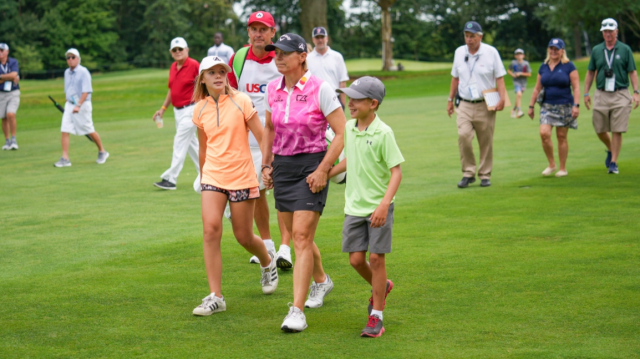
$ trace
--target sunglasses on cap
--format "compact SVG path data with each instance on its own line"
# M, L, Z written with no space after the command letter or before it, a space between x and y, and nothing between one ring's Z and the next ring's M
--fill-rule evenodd
M604 22L603 21L602 26L608 26L615 27L616 25L615 23L611 22Z
M67 56L66 59L69 60L77 58L74 56Z
M177 48L173 48L171 51L175 53L176 52L181 52L185 49L184 48L176 47Z

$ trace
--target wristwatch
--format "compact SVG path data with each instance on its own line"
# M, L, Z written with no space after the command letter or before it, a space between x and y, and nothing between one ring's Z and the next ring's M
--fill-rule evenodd
M635 95L636 94L640 94L640 91L638 90L634 90Z
M453 99L452 98L448 98L448 102L453 102Z
M578 107L578 109L580 105L578 104L573 104L573 107Z
M529 109L533 109L536 107L532 106L529 106Z

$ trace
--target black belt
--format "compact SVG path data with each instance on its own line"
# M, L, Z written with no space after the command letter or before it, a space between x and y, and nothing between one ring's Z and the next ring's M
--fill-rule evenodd
M193 103L180 107L173 107L177 110L180 110L193 105L195 104Z
M628 90L628 87L620 87L615 90L616 91ZM598 90L605 91L604 88L598 88Z
M463 101L474 104L477 103L484 102L485 100L484 98L476 100L468 100L463 98L459 98Z

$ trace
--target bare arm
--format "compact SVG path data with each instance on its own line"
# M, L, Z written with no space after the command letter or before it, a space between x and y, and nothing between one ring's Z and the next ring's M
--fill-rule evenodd
M589 94L590 88L593 82L596 72L594 71L588 70L585 80L584 94L584 101L585 107L586 107L588 111L591 107L591 99Z
M346 106L347 104L346 99L346 95L343 93L340 94L340 99L342 103ZM342 82L340 82L339 85L340 88L346 88L346 82L344 81Z
M263 132L262 141L260 142L261 146L261 150L263 157L263 165L271 166L273 154L272 153L272 148L275 135L274 127L272 121L272 117L271 112L265 110L265 126ZM272 169L267 168L262 171L262 176L264 184L267 189L273 188L272 177Z
M580 85L579 75L577 70L575 70L570 73L570 79L574 97L574 104L579 104L581 95L580 93L580 89L579 85ZM579 115L579 107L573 106L572 109L572 118L576 119Z
M500 99L498 103L497 103L495 107L495 111L501 111L504 109L505 101L508 95L507 94L504 80L504 76L496 79L496 81L497 89L500 95Z
M161 118L171 102L171 90L169 89L162 106L159 110L155 112L152 119L159 115Z
M15 72L10 72L6 74L1 74L0 76L0 80L5 81L14 81L15 79L18 75L18 73L14 71Z
M534 108L537 98L539 94L542 89L541 81L541 77L539 73L537 76L536 84L534 87L529 107L528 112L529 117L532 119L534 118Z
M450 88L449 98L453 100L457 94L459 82L459 78L452 77ZM453 101L448 101L447 106L447 113L450 118L453 113L454 113L454 105Z
M637 71L635 70L630 72L629 73L629 74L632 86L634 91L633 96L634 108L635 110L638 106L640 102L640 95L634 92L639 90L638 89L638 78Z
M199 151L199 165L201 177L202 180L203 174L203 168L206 161L207 138L206 132L202 129L198 128Z
M263 128L258 115L257 112L247 121L247 124L251 132L252 132L258 143L262 143L263 133Z
M335 134L335 136L324 158L316 170L308 176L306 181L309 185L310 189L313 193L319 192L326 187L327 181L327 176L329 171L344 148L344 129L346 121L344 113L340 107L331 113L326 118Z
M345 158L336 165L332 167L330 171L329 170L328 178L332 178L341 173L345 172L347 168L347 159Z
M400 165L395 166L390 169L391 175L390 181L384 196L380 204L372 214L370 218L371 222L371 227L374 228L381 227L386 223L386 219L391 202L396 194L400 184L402 178L402 174L401 170Z
M517 77L516 72L515 74L512 70L511 72L511 69L507 69L507 73L511 76L513 77Z

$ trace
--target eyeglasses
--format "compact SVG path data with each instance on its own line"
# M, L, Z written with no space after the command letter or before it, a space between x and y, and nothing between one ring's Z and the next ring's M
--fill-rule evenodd
M603 21L602 26L606 26L615 27L616 25L615 23L611 22L604 22Z
M185 49L181 48L177 47L178 48L173 48L171 51L175 53L176 52L181 52Z
M74 56L67 56L66 59L69 60L77 58Z

